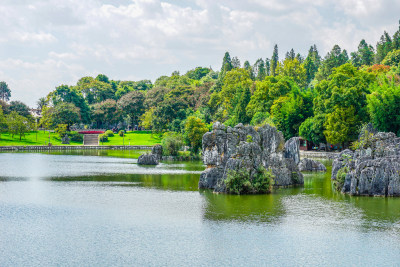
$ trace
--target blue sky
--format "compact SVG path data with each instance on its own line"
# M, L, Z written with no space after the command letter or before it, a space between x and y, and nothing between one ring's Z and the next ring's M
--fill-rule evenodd
M197 66L210 66L214 69L219 69L225 51L229 51L232 56L236 56L243 62L248 59L252 65L258 58L271 57L273 46L277 42L281 58L291 47L305 56L309 47L315 43L323 57L336 43L349 51L354 51L362 38L374 46L385 29L392 35L398 28L400 1L352 0L256 0L246 1L226 0L222 1L202 0L191 1L121 0L108 1L82 0L1 0L0 5L0 79L8 83L12 91L12 100L21 100L31 106L35 106L36 101L61 84L74 85L81 76L95 76L99 73L106 74L109 78L119 80L134 80L149 79L153 80L162 75L170 75L175 69L183 73Z

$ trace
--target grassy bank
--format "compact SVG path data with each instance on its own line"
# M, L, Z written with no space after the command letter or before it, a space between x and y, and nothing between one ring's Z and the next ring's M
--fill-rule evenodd
M108 137L108 142L100 143L100 145L136 145L151 146L162 143L161 142L161 138L156 134L152 134L148 132L142 132L139 131L135 132L127 132L124 137L120 137L118 134L114 134L114 136L112 137Z
M161 139L158 135L145 132L126 132L124 139L117 134L116 133L113 137L109 137L109 142L100 143L100 145L137 145L150 146L161 143ZM20 146L43 145L47 145L49 142L49 132L37 131L31 131L33 132L26 133L24 138L23 136L20 142L19 138L20 137L16 135L12 138L11 134L5 133L2 134L0 140L0 146ZM57 133L50 133L50 142L54 145L62 145L61 140ZM70 145L82 145L82 142L76 142L70 141Z

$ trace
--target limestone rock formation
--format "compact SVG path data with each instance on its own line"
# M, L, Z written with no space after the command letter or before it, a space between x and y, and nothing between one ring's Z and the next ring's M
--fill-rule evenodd
M303 158L300 162L298 166L299 166L300 171L319 171L326 172L327 170L325 166L325 165L320 162L311 159L305 158Z
M332 164L332 180L339 184L343 193L348 193L352 195L387 196L400 196L400 139L393 133L388 133L380 132L375 134L360 148L355 151L346 150L339 154Z
M160 145L156 145L152 147L151 154L155 155L158 161L160 161L162 158L163 151L163 147Z
M300 152L299 148L300 144L300 138L298 137L291 137L285 144L285 157L288 158L292 158L296 164L299 164L300 162Z
M157 156L153 154L141 154L143 155L139 156L137 163L140 165L158 165L158 163Z
M217 122L214 123L212 132L205 133L203 137L203 160L207 168L201 175L199 183L199 188L205 188L214 189L215 192L226 192L226 188L224 182L227 176L228 170L238 170L245 167L251 174L256 173L261 166L271 170L274 176L274 186L286 186L298 184L303 184L303 177L294 159L299 148L295 149L296 140L287 145L290 149L287 154L289 158L285 157L285 142L282 133L277 131L275 127L267 125L261 127L243 126L243 124L239 124L232 128Z
M68 135L66 133L65 136L62 138L61 143L64 144L70 144L70 139Z

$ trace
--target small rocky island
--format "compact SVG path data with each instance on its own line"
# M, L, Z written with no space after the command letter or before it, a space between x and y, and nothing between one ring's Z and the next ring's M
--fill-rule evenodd
M300 159L299 150L299 138L295 137L285 142L283 134L274 127L267 125L259 127L246 126L239 124L232 128L217 122L213 125L213 131L204 134L202 147L204 164L208 167L202 173L199 182L199 188L208 188L220 193L231 193L226 186L230 173L234 172L241 174L250 180L242 185L251 189L240 193L268 193L268 190L260 191L253 189L264 182L261 180L252 186L251 183L257 180L260 176L269 175L272 179L271 186L284 186L299 185L303 184L303 177L297 165Z
M298 166L299 166L300 171L321 172L326 172L327 170L325 166L325 165L318 161L311 159L307 158L303 158L300 162Z
M352 151L347 149L340 153L334 161L332 167L332 179L337 189L344 193L352 195L383 196L400 196L400 138L393 133L380 132L375 134L367 132L361 138L359 149Z
M140 165L158 165L160 160L162 159L162 155L163 149L161 145L155 145L157 146L153 146L150 154L143 154L140 156L139 157L137 163Z

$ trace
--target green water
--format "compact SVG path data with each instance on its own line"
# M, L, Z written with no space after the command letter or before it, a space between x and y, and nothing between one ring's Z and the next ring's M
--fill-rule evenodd
M42 153L0 153L0 266L122 266L179 266L183 265L200 266L231 265L250 266L341 266L345 265L398 266L400 261L400 198L386 198L350 197L333 191L330 179L330 162L324 161L328 166L328 173L306 173L304 187L274 189L273 194L241 196L214 194L208 190L198 191L197 186L200 174L204 167L201 162L165 162L155 167L142 167L135 164L140 151L111 151L82 151Z

